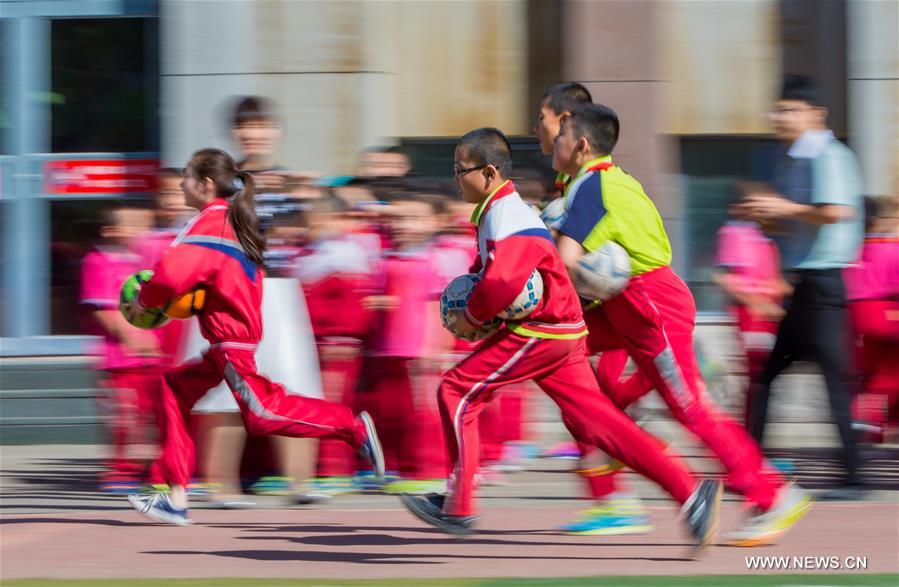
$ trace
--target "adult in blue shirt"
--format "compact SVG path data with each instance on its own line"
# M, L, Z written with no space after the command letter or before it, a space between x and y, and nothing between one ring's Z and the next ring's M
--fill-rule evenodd
M745 212L752 218L777 227L775 239L779 247L784 274L794 287L778 332L776 343L752 397L751 432L760 443L763 437L771 384L794 360L815 361L820 367L826 383L832 412L837 423L843 448L846 477L843 486L822 496L826 499L858 499L862 495L857 473L858 459L850 412L851 353L848 344L846 304L842 270L855 260L863 233L862 190L859 165L852 151L836 139L827 125L828 111L817 83L806 76L786 76L781 96L771 117L776 136L786 147L777 164L773 191L753 194L744 205Z

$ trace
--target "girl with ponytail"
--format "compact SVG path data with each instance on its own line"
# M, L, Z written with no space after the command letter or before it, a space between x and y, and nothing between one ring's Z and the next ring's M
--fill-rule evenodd
M335 403L288 393L285 388L257 372L254 353L262 336L261 311L265 241L255 210L253 179L247 171L239 171L230 155L219 149L204 149L196 152L185 167L181 186L187 205L200 210L155 266L153 277L143 285L139 300L144 307L162 307L174 297L198 289L205 289L205 303L198 317L201 331L211 347L199 360L176 367L164 376L168 385L164 399L163 449L158 465L172 492L128 496L136 510L156 520L182 525L189 524L186 485L193 475L195 448L188 432L187 419L194 403L224 379L238 403L244 424L250 434L341 439L357 449L371 464L377 476L383 476L383 455L372 420L364 411L356 418L348 407Z

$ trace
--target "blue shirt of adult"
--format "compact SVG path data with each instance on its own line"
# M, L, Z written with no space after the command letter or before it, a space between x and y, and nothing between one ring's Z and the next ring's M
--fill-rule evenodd
M783 234L774 236L780 249L782 265L785 269L829 269L846 267L855 260L863 235L863 208L861 175L857 159L851 150L835 138L830 130L808 130L796 140L782 159L774 183L785 197L797 203L809 205L835 205L848 206L856 209L853 217L830 224L820 225L790 219L781 223Z

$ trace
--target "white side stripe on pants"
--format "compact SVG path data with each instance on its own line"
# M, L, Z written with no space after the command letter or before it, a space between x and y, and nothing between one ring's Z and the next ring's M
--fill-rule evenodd
M483 380L474 384L468 392L464 395L457 408L453 421L454 429L458 450L458 460L455 468L458 472L461 468L464 455L464 448L462 438L462 420L465 410L470 402L491 382L495 380L510 369L526 354L529 349L541 339L537 338L530 338L524 345L509 358L505 363ZM459 476L457 473L456 477L458 480Z
M237 372L231 363L227 362L225 366L224 373L225 379L232 390L236 391L243 401L248 407L253 414L260 418L269 420L290 422L327 430L337 430L333 427L293 419L273 413L264 407L250 386Z

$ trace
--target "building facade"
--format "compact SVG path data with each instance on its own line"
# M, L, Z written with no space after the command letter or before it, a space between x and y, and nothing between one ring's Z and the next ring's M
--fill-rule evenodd
M76 2L0 0L0 46L2 79L0 177L2 344L4 354L68 354L81 346L74 310L76 251L85 244L81 226L114 198L146 199L154 186L147 170L156 165L180 167L195 149L211 145L231 149L227 105L237 95L258 94L273 98L286 131L280 161L287 168L351 174L361 148L400 141L414 146L457 136L477 126L497 126L513 136L529 136L540 94L550 83L579 80L621 115L623 130L615 160L641 180L661 210L675 246L677 268L689 281L703 310L715 311L721 303L709 279L715 231L722 220L733 181L750 175L759 153L770 147L767 114L783 73L810 73L822 78L831 96L831 121L839 137L848 141L862 160L868 194L896 192L899 121L899 2L888 0L767 0L723 1L534 0L431 2L188 0L84 0Z

